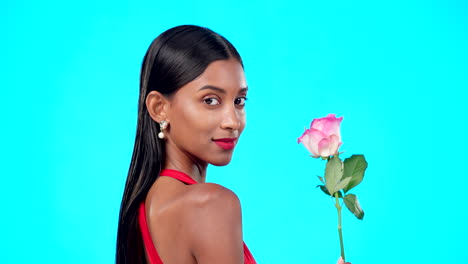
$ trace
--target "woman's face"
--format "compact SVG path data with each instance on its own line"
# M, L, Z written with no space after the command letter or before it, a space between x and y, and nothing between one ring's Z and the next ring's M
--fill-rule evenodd
M247 87L243 69L240 63L234 59L213 61L199 77L179 89L170 99L167 114L169 125L165 132L167 136L167 148L175 148L167 153L183 155L196 162L204 162L219 166L225 165L230 162L234 148L245 126L245 111L244 107L247 91Z

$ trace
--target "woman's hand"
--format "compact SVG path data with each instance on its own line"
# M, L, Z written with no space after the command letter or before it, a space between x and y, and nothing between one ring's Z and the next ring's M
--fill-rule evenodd
M340 257L337 263L338 264L352 264L349 262L344 263L346 262L344 262L341 256Z

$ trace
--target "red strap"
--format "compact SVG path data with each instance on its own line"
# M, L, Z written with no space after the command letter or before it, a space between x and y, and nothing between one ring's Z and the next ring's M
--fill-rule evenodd
M190 184L196 184L197 182L188 175L182 172L175 170L169 169L165 169L161 171L160 176L166 176L174 178L179 180L185 183Z
M253 256L245 243L245 241L243 245L244 249L244 264L256 264L256 262Z
M139 214L138 218L144 244L146 251L147 252L150 264L163 264L163 263L158 254L154 245L148 228L145 210L145 206L144 202L140 204L139 210Z

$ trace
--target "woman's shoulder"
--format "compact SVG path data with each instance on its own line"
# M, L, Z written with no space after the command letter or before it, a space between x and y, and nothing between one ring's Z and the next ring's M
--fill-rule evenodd
M171 194L164 194L165 197L161 199L159 198L155 199L158 195L157 190L155 193L149 204L152 215L152 219L162 219L173 218L178 220L176 221L191 221L193 217L199 215L199 217L219 217L223 214L228 215L236 214L240 209L240 202L238 196L231 190L221 185L213 183L197 183L199 184L185 185L173 192L167 192Z
M240 215L240 201L237 195L229 189L221 185L213 183L199 183L201 184L189 185L187 189L179 198L173 209L176 214L180 216L181 221L186 221L190 224L194 219L204 219L208 221L211 219L217 219L227 217L232 217L236 218L236 215Z
M190 185L190 190L186 193L186 197L184 197L187 201L187 206L200 206L204 207L205 206L209 207L215 205L219 203L224 204L231 204L229 203L238 204L239 202L239 198L234 192L227 188L221 185L213 183L201 183L201 184Z
M186 208L181 214L181 220L186 227L187 242L197 260L208 263L227 263L225 259L229 259L233 263L241 263L243 259L242 226L242 220L240 202L236 194L227 188L217 184L209 183L204 183L191 186L191 190L187 193Z
M162 255L177 254L170 250L177 247L179 254L184 251L189 255L193 255L199 260L212 263L222 263L221 259L242 260L242 226L240 202L236 194L227 188L215 183L201 183L192 185L180 185L176 186L177 191L166 189L166 197L161 201L154 203L148 208L150 213L150 232L156 244L160 241L165 241L158 249ZM153 198L157 197L156 191ZM163 186L167 188L175 186Z

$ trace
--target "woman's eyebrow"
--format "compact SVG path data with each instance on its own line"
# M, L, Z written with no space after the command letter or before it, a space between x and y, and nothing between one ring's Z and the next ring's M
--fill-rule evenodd
M199 91L207 89L214 90L224 94L226 94L226 91L223 89L219 87L211 85L206 85L202 87L199 90ZM245 88L241 88L239 92L241 93L243 92L247 92L248 88L249 87L243 87Z
M215 86L210 85L206 85L202 87L198 90L200 91L202 90L209 89L214 90L224 94L227 92L223 89Z

